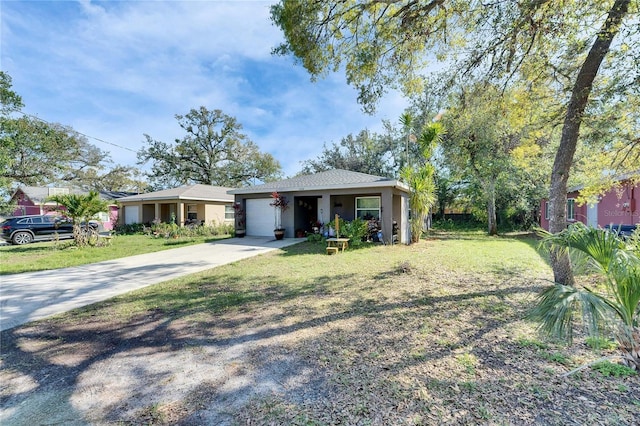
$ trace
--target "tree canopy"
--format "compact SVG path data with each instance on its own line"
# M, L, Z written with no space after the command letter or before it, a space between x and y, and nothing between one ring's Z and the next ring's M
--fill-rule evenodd
M341 169L387 177L395 177L397 173L394 162L394 142L390 135L380 135L364 130L354 136L350 134L343 138L339 144L335 143L328 147L324 145L322 152L318 158L304 161L302 173L309 174L334 169Z
M131 190L134 169L122 166L116 166L104 173L110 164L109 155L88 142L87 138L68 126L48 122L22 113L23 104L19 95L12 90L11 77L4 72L0 72L0 210L8 210L7 203L13 190L19 185L35 186L56 185L76 186L87 190Z
M185 115L176 115L177 122L187 135L172 144L152 139L149 135L145 135L147 145L138 152L139 165L152 161L152 169L147 176L156 189L196 183L231 187L244 186L260 181L276 180L281 174L281 166L271 154L260 152L259 148L241 132L242 127L235 118L225 114L219 108L211 111L202 105L199 109L192 109Z
M422 2L407 0L388 2L357 0L339 1L314 0L308 1L282 0L271 8L272 21L283 30L285 42L273 49L276 54L294 55L315 79L328 72L344 69L348 82L359 90L359 99L366 111L372 111L380 97L390 88L402 88L407 95L421 91L427 61L434 58L445 62L447 69L440 86L445 89L453 82L479 75L497 84L506 85L518 79L555 88L557 98L562 100L564 119L550 181L550 226L553 233L566 227L565 204L568 178L572 167L582 121L593 92L613 91L619 95L637 91L639 74L640 46L637 3L630 0L588 0L579 2L556 0L524 0L485 2L478 0L434 0ZM555 281L570 284L573 280L568 257L553 254L552 259ZM623 35L614 43L617 34Z
M538 189L532 193L539 198L529 201L527 209L537 208L542 194L539 190L547 181L543 177L535 175L535 170L540 170L545 163L543 156L543 147L548 141L547 135L539 131L541 118L546 118L546 114L541 114L535 101L535 95L524 88L514 88L506 91L485 82L479 82L473 85L466 85L450 97L447 110L443 115L443 122L449 130L442 143L445 164L459 179L467 182L471 187L476 188L485 210L489 234L493 235L497 233L497 204L501 201L502 208L511 203L512 193L516 194L524 192L529 195L525 189L534 184ZM532 173L538 181L528 178ZM529 167L535 160L536 168Z

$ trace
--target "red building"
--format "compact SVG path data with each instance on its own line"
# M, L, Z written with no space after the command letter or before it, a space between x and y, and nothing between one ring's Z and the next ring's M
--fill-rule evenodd
M63 195L72 193L77 194L87 194L87 192L78 189L68 188L61 188L39 187L26 186L18 188L12 197L12 202L15 202L16 206L12 216L29 215L33 215L56 214L58 206L57 203L50 201L49 197L55 195ZM110 202L109 211L100 213L97 218L105 230L112 230L117 221L119 209L115 202L116 199L133 194L125 192L119 192L99 191L101 198Z
M607 225L631 225L640 224L640 190L640 183L635 183L627 177L619 181L617 185L598 198L598 203L578 205L576 201L582 187L571 188L567 195L567 223L581 222L589 226L603 228ZM541 227L547 230L549 229L549 207L547 199L541 201Z

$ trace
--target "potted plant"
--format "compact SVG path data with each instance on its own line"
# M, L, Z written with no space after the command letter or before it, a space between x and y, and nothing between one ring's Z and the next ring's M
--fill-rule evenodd
M285 229L282 226L282 214L288 207L288 202L287 198L283 195L277 192L273 192L271 196L274 200L269 204L274 207L275 219L275 223L274 234L276 239L280 240L284 238Z
M235 232L235 236L239 238L243 238L246 234L245 223L245 212L242 207L241 203L234 203L233 207L235 212L234 216L236 223Z

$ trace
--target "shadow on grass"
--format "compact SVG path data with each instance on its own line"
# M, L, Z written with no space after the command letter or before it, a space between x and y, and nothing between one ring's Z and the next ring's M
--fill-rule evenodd
M157 286L74 311L61 320L47 320L2 332L3 371L26 376L34 385L34 390L3 392L0 402L7 409L28 405L30 398L55 390L66 410L73 406L69 398L82 386L81 376L102 362L129 353L159 354L193 347L212 348L222 351L247 343L269 344L272 338L330 325L342 320L388 314L397 311L408 311L412 315L424 315L425 311L450 310L449 303L458 304L480 298L533 291L531 287L515 287L447 296L411 297L396 302L382 303L374 299L356 300L338 307L331 313L299 319L290 318L286 311L274 314L266 325L241 334L221 336L208 330L233 330L251 320L251 312L259 311L266 305L277 306L297 298L318 297L347 289L354 275L322 275L309 282L284 285L276 275L261 276L258 283L244 282L238 276L226 275L210 276L170 287ZM225 391L219 383L203 383L190 391L210 406L230 401L241 403L256 389L255 382L249 382ZM132 381L144 383L151 374L154 383L161 383L173 376L172 370L161 373L142 368L132 373L141 376ZM301 375L306 366L299 363L289 363L285 369L274 365L282 383ZM322 252L323 248L315 244L298 244L283 249L285 256ZM129 320L122 322L114 318L111 310L128 303L132 304L135 313ZM66 364L54 361L61 355L73 356L78 347L84 348L81 362ZM504 322L494 320L466 339L478 339ZM443 348L428 354L430 359L450 355L450 348ZM106 419L124 421L117 407L112 407ZM247 312L249 316L226 318L224 314L239 310ZM38 342L44 349L27 350L24 345L28 341ZM288 392L305 392L306 383L289 387ZM386 367L392 371L407 367L407 363L391 364ZM192 326L188 333L176 321L184 319ZM197 407L185 411L183 420L198 413ZM82 419L83 413L70 411L69 415ZM140 402L130 399L121 403L133 405ZM390 277L396 270L387 272Z
M350 283L357 276L347 273L335 275L329 273L305 282L285 282L276 274L260 276L248 281L243 277L229 274L217 274L169 285L160 285L73 311L62 319L46 320L2 332L2 372L26 376L34 385L33 390L12 390L1 393L0 403L8 409L27 406L30 400L53 390L63 398L60 402L73 418L80 419L85 414L74 410L70 398L74 393L82 391L83 377L105 361L130 357L135 353L164 354L191 348L224 351L249 343L272 346L272 339L305 330L314 338L342 320L379 317L383 320L396 312L416 318L445 311L468 304L490 297L502 299L511 294L532 293L538 289L534 286L508 286L504 288L441 296L426 296L406 293L401 300L387 302L383 299L364 298L337 305L328 313L319 315L305 306L305 299L327 296L337 292L348 292ZM270 378L259 374L253 380L228 389L214 381L201 383L191 389L186 399L193 399L210 407L220 406L219 412L229 411L228 402L241 403ZM310 366L285 359L268 367L278 371L277 379L281 383L293 381L287 392L304 394L309 384L295 381ZM251 324L253 315L269 306L277 308L298 298L301 302L292 304L305 314L290 314L285 308L268 315L265 325L240 333L241 326ZM478 340L510 319L486 319L482 310L476 310L470 322L483 323L482 327L463 336L464 341ZM281 257L324 254L324 244L302 242L282 249ZM400 362L392 361L384 367L390 371L397 371L413 364L450 355L452 347L441 347L430 351L424 358ZM174 423L212 424L221 422L221 418L198 418L203 408L188 407ZM160 373L151 369L140 368L130 373L136 376L134 381L143 383L150 375L155 383L169 382L175 373L171 370ZM57 363L55 357L73 356L78 347L84 348L82 361L74 364ZM117 320L116 309L130 303L134 314L125 321ZM109 408L106 418L113 421L128 421L116 406ZM391 278L400 275L397 266L372 277L374 283L381 278ZM134 397L120 403L133 406L144 403ZM29 341L35 342L36 349L27 349L24 344ZM240 312L246 315L225 315ZM215 331L226 330L224 335Z

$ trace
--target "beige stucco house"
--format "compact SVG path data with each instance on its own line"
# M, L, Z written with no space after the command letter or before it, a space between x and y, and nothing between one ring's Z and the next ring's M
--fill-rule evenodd
M120 206L119 223L124 224L131 224L138 223L149 224L156 220L166 223L174 221L181 226L190 223L218 224L227 223L233 223L234 219L233 201L234 197L226 192L233 188L196 184L176 188L119 198L118 202Z

